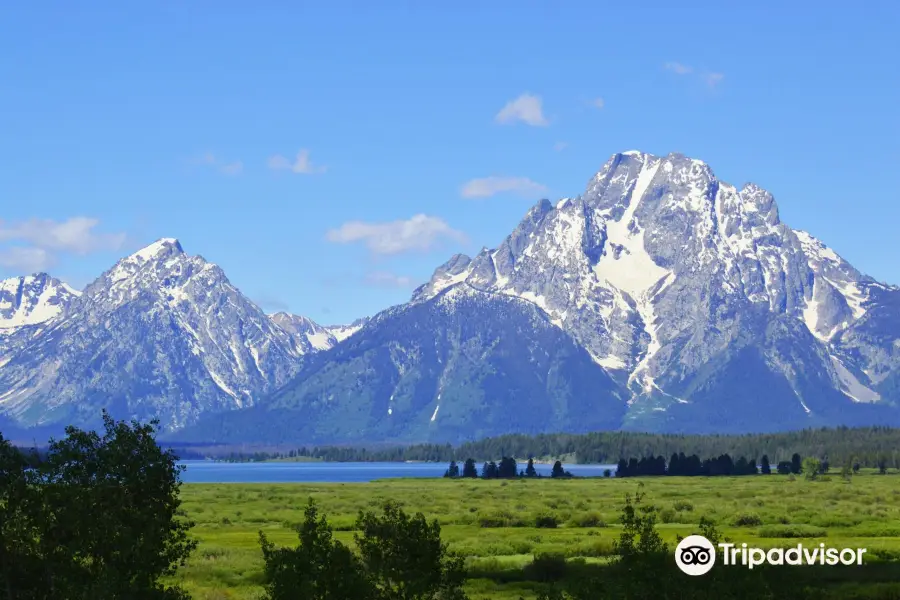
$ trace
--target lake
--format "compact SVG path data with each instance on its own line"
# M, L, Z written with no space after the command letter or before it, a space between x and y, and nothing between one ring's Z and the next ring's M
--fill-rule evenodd
M294 482L311 483L344 482L367 482L380 479L399 478L441 478L449 465L442 463L355 462L256 462L234 463L194 460L179 462L187 468L182 474L182 481L189 483L275 483ZM615 472L616 465L563 465L575 476L602 477L605 468ZM553 465L535 464L538 474L549 476ZM520 470L525 469L525 463L519 463ZM480 474L481 467L479 463L478 468Z

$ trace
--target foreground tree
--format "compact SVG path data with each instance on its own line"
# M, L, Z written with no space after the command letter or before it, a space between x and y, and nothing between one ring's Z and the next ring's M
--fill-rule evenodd
M361 557L369 576L376 586L379 598L386 600L463 600L467 597L461 589L466 579L462 558L450 553L440 537L441 530L437 519L429 523L421 512L409 517L397 504L389 502L383 508L383 514L361 513L357 522L358 533L355 538Z
M462 477L469 478L476 478L478 477L475 460L471 458L469 458L465 461L462 473Z
M19 474L20 465L3 450L4 510L14 511L11 529L4 517L0 557L19 557L23 562L0 572L2 587L10 598L64 598L73 600L187 598L180 588L163 586L159 579L174 574L177 567L183 564L197 544L187 536L192 523L180 517L180 468L172 451L163 451L155 441L156 424L117 422L103 412L103 435L69 427L63 440L51 441L48 451L36 467Z
M320 519L316 506L310 498L303 522L296 528L299 538L299 545L294 548L277 548L268 540L263 532L258 533L264 559L265 595L266 600L292 600L298 598L313 600L341 600L345 599L376 600L375 588L366 576L360 560L351 550L333 538L331 529L324 517Z
M421 513L409 517L397 504L387 502L380 515L361 512L356 523L355 541L359 551L358 556L332 537L332 531L324 517L320 518L311 499L303 522L297 529L301 543L295 548L275 548L260 531L260 542L265 563L266 595L267 600L412 600L466 600L462 588L465 578L462 559L450 553L440 538L440 527L437 521L429 523Z
M771 474L771 468L769 459L767 455L763 455L761 461L760 468L760 472L765 475Z

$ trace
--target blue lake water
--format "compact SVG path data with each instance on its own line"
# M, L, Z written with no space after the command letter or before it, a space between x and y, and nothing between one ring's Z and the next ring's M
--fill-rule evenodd
M366 482L380 479L401 478L441 478L449 465L442 463L353 462L273 462L233 463L209 461L180 461L187 468L182 474L182 481L189 483L274 483L295 482L312 483L345 482ZM564 468L576 476L593 477L602 477L605 469L615 472L616 465L564 465ZM536 464L535 468L540 475L549 476L552 465ZM525 469L525 463L519 463L520 470ZM482 467L478 464L479 473Z

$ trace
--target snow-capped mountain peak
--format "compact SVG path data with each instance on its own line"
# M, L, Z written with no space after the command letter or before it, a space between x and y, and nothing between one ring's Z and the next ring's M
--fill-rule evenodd
M322 326L307 317L296 315L282 311L269 315L269 318L277 325L297 338L302 346L309 352L327 350L334 346L338 341L332 333Z
M79 291L45 273L38 273L32 275L12 278L0 281L0 330L8 331L23 326L44 323L59 317L66 309L71 301L81 295Z
M868 300L866 279L843 259L805 232L796 232L781 222L773 194L752 182L738 188L718 180L707 163L675 153L660 157L635 150L613 155L591 179L582 195L553 204L543 199L530 209L517 229L496 249L483 251L473 258L457 255L436 270L430 281L414 292L413 302L424 302L451 286L467 285L483 291L516 296L538 305L556 325L574 335L602 367L621 372L636 397L657 392L679 401L680 397L663 391L658 379L671 370L678 352L682 361L700 362L733 343L720 317L698 345L684 345L685 336L697 336L699 323L709 323L712 315L730 305L732 311L758 307L773 315L784 315L803 323L819 340L828 341L864 317Z

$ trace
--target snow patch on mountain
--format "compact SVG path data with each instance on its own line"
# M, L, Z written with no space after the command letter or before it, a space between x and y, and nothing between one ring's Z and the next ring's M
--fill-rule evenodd
M0 281L0 330L8 334L12 330L20 327L45 323L57 318L65 311L71 301L81 294L64 283L43 273L33 275L12 278Z

